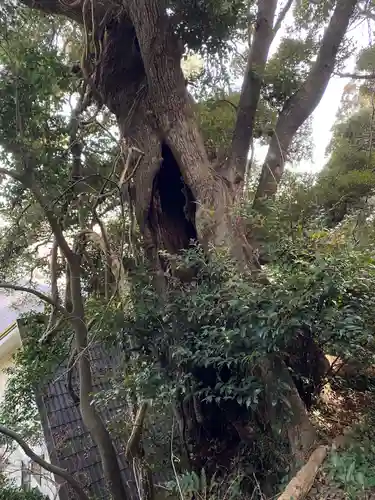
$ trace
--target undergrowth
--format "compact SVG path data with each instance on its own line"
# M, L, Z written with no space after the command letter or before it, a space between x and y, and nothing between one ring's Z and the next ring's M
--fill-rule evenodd
M344 491L348 499L353 500L361 498L371 498L367 495L375 491L375 443L373 439L373 430L375 422L375 416L372 408L365 422L357 427L353 434L353 439L350 445L346 449L337 451L335 450L330 453L325 467L331 481L335 483L340 489Z

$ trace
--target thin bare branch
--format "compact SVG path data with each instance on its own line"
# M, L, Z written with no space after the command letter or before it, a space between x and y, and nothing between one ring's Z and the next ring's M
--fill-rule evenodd
M148 401L143 401L140 406L137 413L132 431L126 447L125 456L127 460L137 456L137 449L139 445L142 435L144 422L146 414L148 407Z
M116 290L114 293L118 290L121 296L125 296L126 290L123 279L125 275L125 269L121 258L115 253L111 249L109 243L108 238L100 236L99 234L94 231L87 229L88 230L81 231L77 237L82 239L83 243L90 241L100 249L104 256L107 264L111 271L116 281ZM103 225L104 234L106 235L105 230Z
M81 183L86 183L86 181L93 178L98 178L102 176L98 173L94 173L80 178L73 182L53 201L52 206L55 206L59 201L60 200L71 191L74 190L75 186L76 186ZM88 183L85 185L90 186Z
M105 251L106 251L109 256L111 252L111 250L108 235L106 230L105 225L101 219L97 214L98 213L94 212L94 220L99 226L101 233L104 245Z
M48 471L66 480L74 490L77 494L80 500L89 500L89 498L82 488L81 484L77 481L64 469L56 466L46 461L33 452L26 442L19 434L4 426L0 424L0 433L14 440L23 450L30 459L35 462L43 468Z
M57 319L53 326L49 328L47 328L45 332L39 340L39 344L47 343L54 335L58 333L61 327L66 319L65 315L64 317Z
M0 282L0 288L29 293L35 296L41 300L56 308L58 311L67 316L69 314L64 307L60 305L55 303L53 299L49 296L35 289L19 285L2 282Z
M14 170L4 169L5 168L0 168L0 175L8 176L22 183L23 183L24 177L23 175Z
M359 13L368 19L373 20L375 20L375 13L374 13L368 9L361 9L360 7L359 12Z
M227 99L220 99L214 102L214 107L222 103L225 103L229 105L237 112L238 108L238 106L234 104L234 103Z
M140 163L144 156L144 152L134 147L130 147L129 149L128 147L128 153L124 169L120 177L119 184L120 189L124 183L125 184L130 180L132 179ZM132 171L128 174L129 167L130 165L133 152L137 152L139 155L135 163L135 165Z
M344 73L339 72L335 73L335 75L340 77L341 78L362 79L367 80L375 79L375 73L360 74L358 73Z
M65 238L60 224L54 213L46 202L38 187L32 181L29 175L19 174L17 171L0 168L0 174L6 175L22 183L26 188L30 189L36 200L40 205L44 211L46 217L51 227L51 229L60 248L67 260L71 262L75 257Z

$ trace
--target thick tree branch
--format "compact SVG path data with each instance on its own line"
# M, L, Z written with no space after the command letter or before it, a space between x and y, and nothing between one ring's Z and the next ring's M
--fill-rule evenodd
M0 425L0 433L14 440L23 450L30 459L39 465L46 470L66 480L74 490L78 496L79 500L89 500L89 497L87 496L79 482L77 481L64 469L47 462L36 454L33 451L19 434L13 431L2 425Z
M255 31L249 53L246 70L241 92L231 147L231 153L224 173L231 181L235 180L236 174L242 181L246 173L247 159L253 135L253 131L263 77L270 47L274 36L273 29L274 18L277 4L277 0L258 0L258 10Z
M14 170L10 170L2 168L0 168L0 175L8 176L22 183L23 183L24 179L24 176L16 171Z
M68 391L71 397L73 402L76 406L79 405L80 401L79 397L76 393L73 386L73 369L77 359L77 352L75 348L73 348L68 361L67 370L67 385Z
M37 187L34 183L28 182L25 186L29 188L33 195L36 200L42 208L51 228L58 245L67 261L71 263L76 260L76 257L66 240L60 223L54 212L46 201Z
M81 24L83 23L83 6L84 0L71 0L73 1L65 0L22 0L23 4L33 9L39 10L46 14L50 14L63 15ZM98 2L98 6L103 8L103 1Z
M274 26L273 29L273 38L274 38L281 26L283 22L293 3L293 0L287 0L284 6L281 10L278 16Z
M338 0L328 26L325 31L317 58L301 88L286 102L279 116L263 167L260 180L255 198L255 206L262 199L274 195L283 173L288 150L296 132L314 110L320 101L325 91L334 69L337 54L341 43L344 37L358 0Z

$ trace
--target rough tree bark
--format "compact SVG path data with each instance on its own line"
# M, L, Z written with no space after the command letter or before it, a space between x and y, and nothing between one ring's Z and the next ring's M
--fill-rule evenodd
M325 31L317 58L306 80L302 86L285 104L277 121L276 125L263 167L255 198L255 206L259 206L259 201L275 194L283 173L289 147L297 130L312 113L320 101L332 75L339 47L344 37L358 0L338 0L328 26Z

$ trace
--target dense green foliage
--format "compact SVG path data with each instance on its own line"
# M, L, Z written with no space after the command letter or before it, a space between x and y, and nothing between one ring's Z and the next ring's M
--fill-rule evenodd
M7 483L2 476L0 479L0 500L47 500L47 497L43 496L41 493L34 489L27 491L21 488L19 488Z
M7 370L9 378L4 398L0 408L0 419L1 423L20 433L26 439L37 442L41 439L39 416L35 398L36 393L49 381L59 363L68 356L68 342L55 342L48 350L38 342L46 327L45 318L33 315L29 318L22 318L24 332L23 349L16 353L14 359L14 366Z
M29 491L25 491L21 489L9 487L0 488L0 499L3 500L46 500L46 497L44 497L36 490Z
M375 487L375 449L372 437L372 430L374 423L374 409L371 407L366 419L355 430L353 438L350 444L340 453L334 450L331 453L325 468L331 480L344 491L350 500L354 500Z

